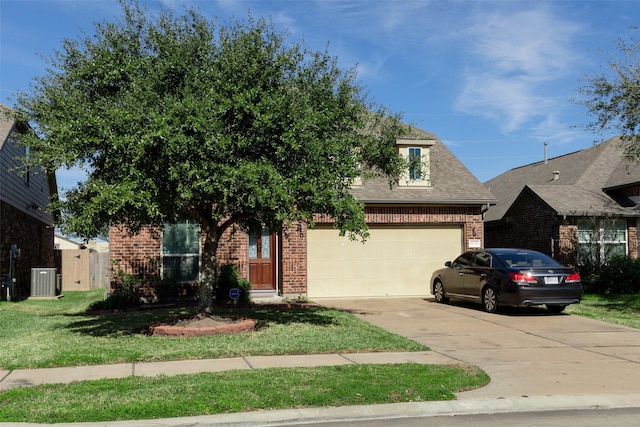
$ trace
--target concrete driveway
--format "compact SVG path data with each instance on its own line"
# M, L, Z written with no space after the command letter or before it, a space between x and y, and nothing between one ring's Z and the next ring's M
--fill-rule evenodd
M389 299L327 300L318 301L325 305L349 311L366 321L429 346L432 350L451 359L451 363L464 362L478 366L490 375L491 383L483 388L458 394L458 399L499 398L567 395L618 394L638 393L640 389L640 330L615 325L578 316L565 314L553 315L542 309L510 309L498 314L484 313L479 306L453 303L449 305L437 304L432 299L410 298Z

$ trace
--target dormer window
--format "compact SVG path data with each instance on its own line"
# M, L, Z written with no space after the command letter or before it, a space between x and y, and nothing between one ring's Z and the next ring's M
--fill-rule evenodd
M419 147L408 147L409 169L409 180L413 181L420 180L422 176L421 172L422 168L421 159L422 161L422 149Z
M406 138L397 140L397 144L400 155L404 157L407 161L407 172L400 177L399 185L402 187L431 186L430 173L430 148L435 142L435 140L429 139L420 139Z

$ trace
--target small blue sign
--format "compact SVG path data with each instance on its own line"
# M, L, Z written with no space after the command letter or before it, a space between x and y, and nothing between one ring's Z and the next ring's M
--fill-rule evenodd
M240 296L240 289L238 288L231 288L229 291L229 297L234 300L237 300Z

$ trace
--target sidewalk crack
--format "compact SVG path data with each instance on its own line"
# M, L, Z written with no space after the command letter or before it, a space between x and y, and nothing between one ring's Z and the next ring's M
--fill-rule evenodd
M12 370L6 372L8 373L1 378L0 379L0 383L1 383L14 371Z
M358 364L358 362L357 362L343 354L338 354L338 355L352 364Z
M250 362L247 358L248 357L243 356L242 358L249 367L250 369L254 370L255 368Z

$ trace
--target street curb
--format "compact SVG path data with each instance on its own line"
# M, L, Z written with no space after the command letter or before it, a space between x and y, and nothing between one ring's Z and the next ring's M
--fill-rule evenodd
M178 418L88 423L55 424L56 426L91 427L116 427L124 424L136 427L203 427L213 425L227 427L241 427L248 426L257 427L280 426L289 424L308 425L332 422L345 423L356 421L406 419L422 417L448 417L475 414L492 414L522 412L534 412L576 410L602 410L640 407L640 394L603 394L595 395L539 396L508 398L406 403L356 406L276 410L272 411L260 411ZM49 424L9 423L0 423L1 427L49 426Z

